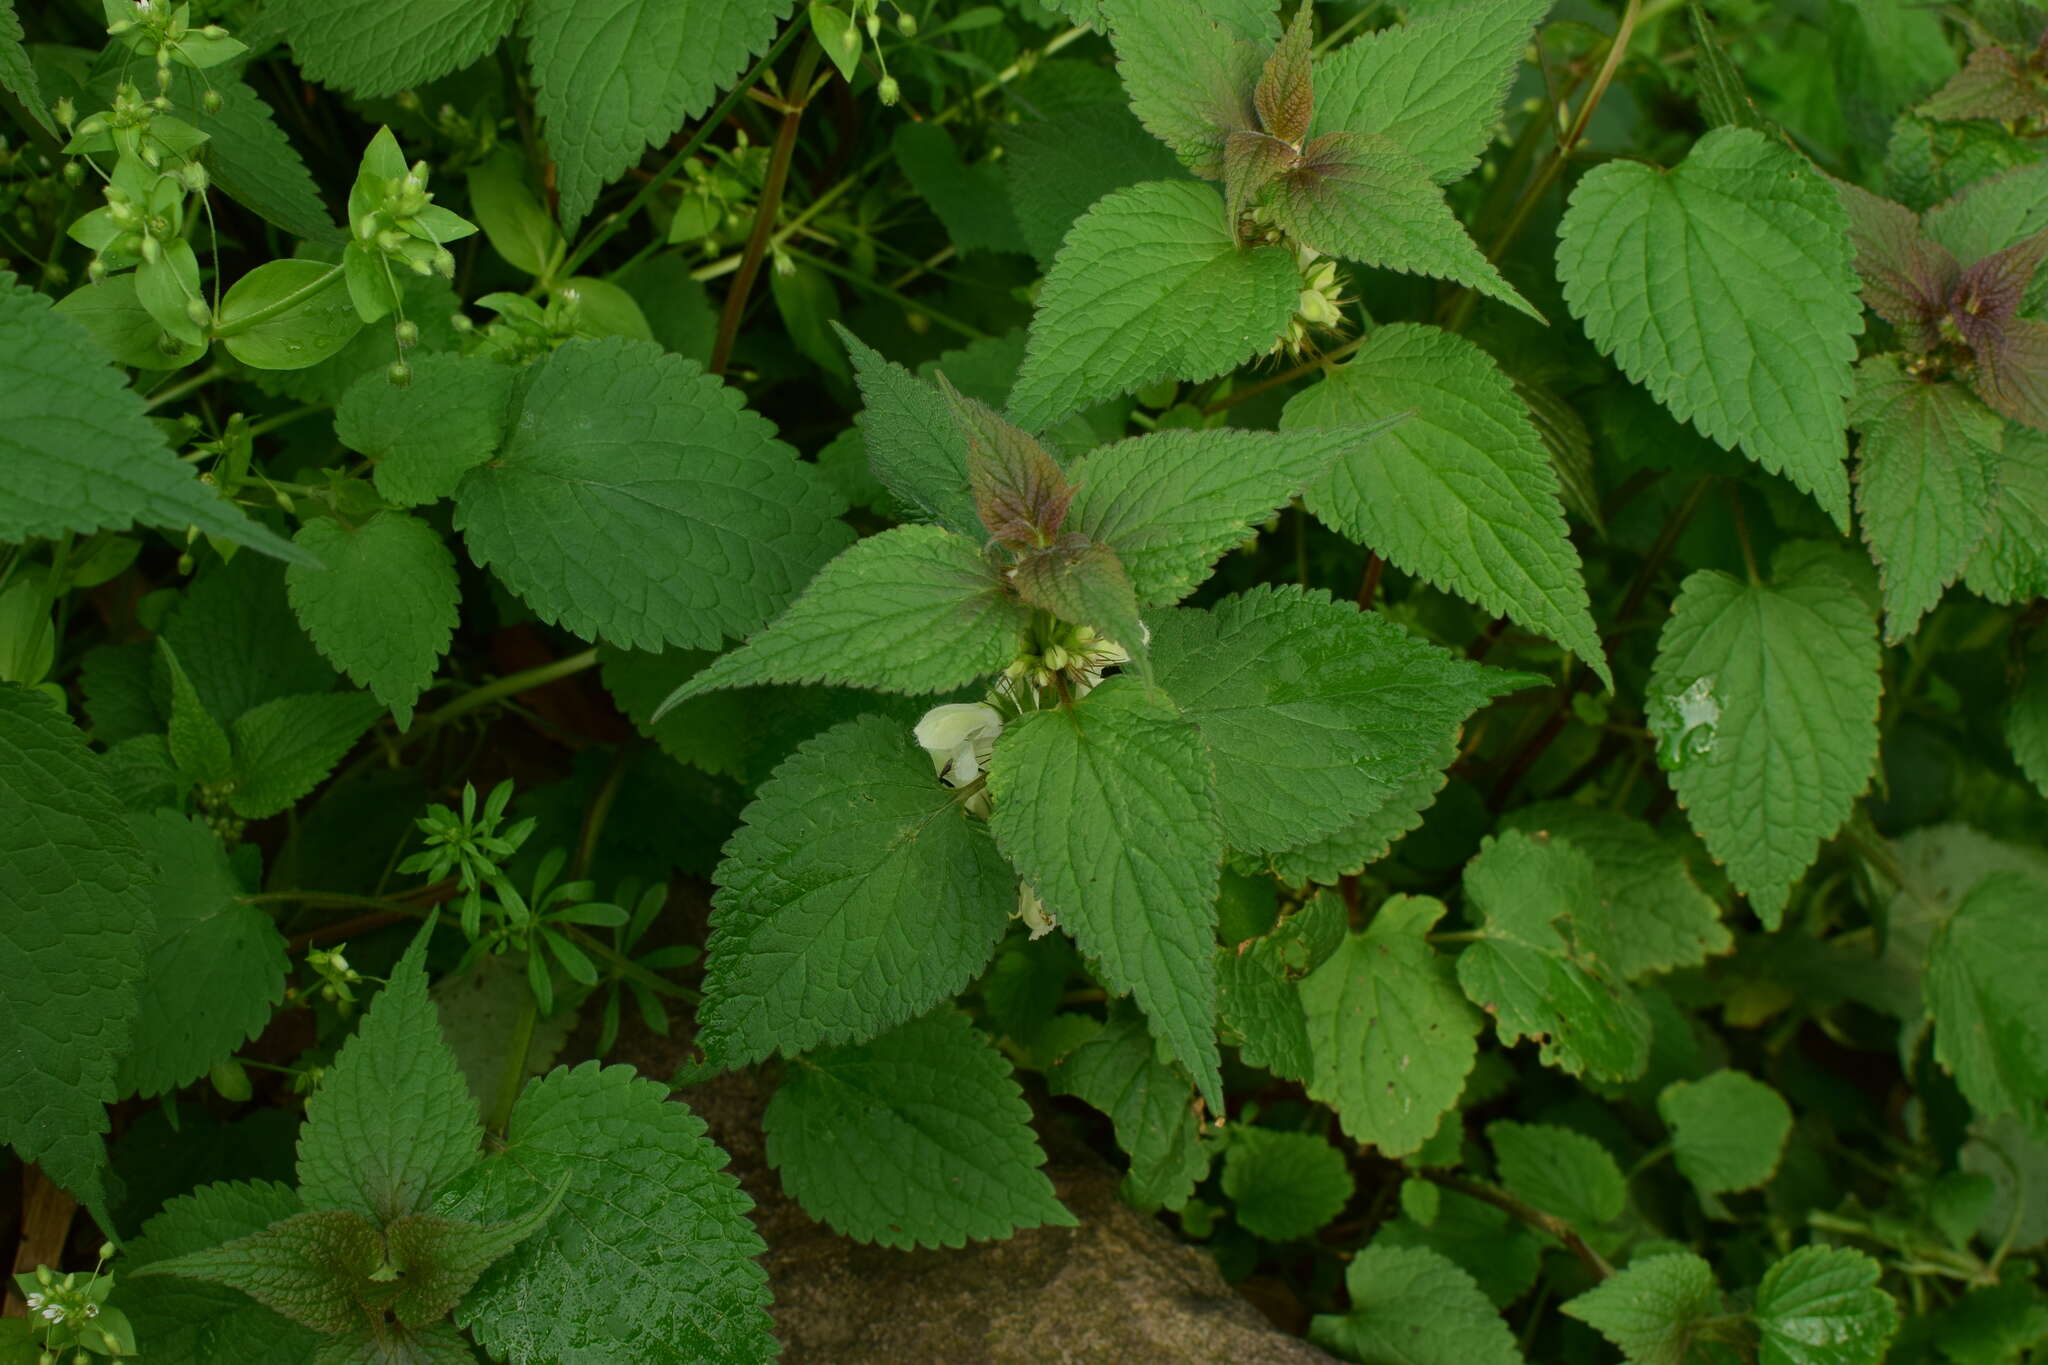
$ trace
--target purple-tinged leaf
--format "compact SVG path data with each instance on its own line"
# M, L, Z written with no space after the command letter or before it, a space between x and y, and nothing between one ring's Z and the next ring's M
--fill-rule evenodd
M2027 427L2048 431L2048 323L2027 319L2012 319L1999 326L1996 344L1977 348L1977 369L1972 388L1985 403L2004 416Z
M1930 118L1947 121L1978 119L2016 120L2048 111L2048 100L2044 100L2041 86L2029 71L2027 62L2004 47L1988 46L1976 48L1960 71L1921 105L1920 112Z
M1020 599L1071 624L1091 627L1136 659L1143 658L1145 639L1133 584L1121 561L1109 546L1070 535L1058 544L1029 555L1011 571Z
M986 529L997 542L1013 550L1050 545L1058 535L1075 490L1058 463L1037 440L977 400L961 395L941 373L938 378L958 425L968 440L967 471L977 510Z
M1290 144L1266 133L1246 130L1230 134L1225 145L1224 168L1227 216L1235 231L1242 212L1264 188L1296 162L1298 153Z
M1283 39L1266 62L1253 97L1263 131L1287 143L1298 145L1308 132L1313 116L1312 52L1313 32L1313 5L1304 0Z
M1913 211L1852 185L1837 182L1838 195L1848 215L1851 241L1856 253L1854 268L1862 283L1862 299L1878 315L1898 328L1910 349L1924 353L1940 342L1938 322L1959 273L1959 265L1947 250L1926 237Z

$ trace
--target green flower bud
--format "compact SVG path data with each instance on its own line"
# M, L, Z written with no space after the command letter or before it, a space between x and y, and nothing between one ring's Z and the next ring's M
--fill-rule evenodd
M66 185L75 188L84 182L84 169L81 163L75 160L67 160L61 172L62 178Z
M293 513L295 509L295 503L288 493L282 490L273 490L274 500L279 509L288 514Z
M456 263L453 254L445 248L437 248L433 260L434 268L447 279L453 279L455 272Z
M117 1249L114 1244L109 1241L102 1243L97 1252L98 1259L102 1262L113 1259L117 1253Z
M181 576L189 576L193 573L195 566L194 558L190 552L180 554L176 564L176 571Z
M401 320L394 325L394 339L400 349L409 349L418 344L420 334L417 324L409 320Z
M177 174L180 181L190 193L204 193L209 185L209 178L203 164L192 160L180 167Z
M880 23L879 16L872 13L867 16L865 23L866 32L871 41L879 37ZM842 46L851 52L857 48L858 42L853 30L849 28L842 33Z
M88 283L97 284L103 282L107 275L107 269L103 261L96 256L88 265L87 270Z
M51 107L52 115L61 128L70 130L76 117L76 110L73 102L68 96L59 98Z
M410 386L412 375L411 367L405 361L396 361L387 367L386 374L387 381L394 387L405 388Z
M39 1265L35 1272L35 1277L40 1285L47 1288L53 1284L54 1276L48 1265Z
M223 39L229 36L229 31L224 27L218 24L211 23L198 30L201 36L211 39Z
M202 93L200 101L202 110L209 114L219 114L224 106L224 98L217 89L209 88Z
M415 91L408 89L402 91L395 97L395 101L401 108L410 112L415 112L419 110L422 102Z
M897 20L897 29L902 36L907 39L916 37L919 27L917 21L909 12L899 10Z
M187 318L196 326L203 328L209 327L213 321L210 309L203 299L196 297L187 299L185 310Z
M900 86L895 77L884 75L878 83L876 92L883 106L895 106L900 98Z
M467 334L473 332L476 325L473 319L459 312L452 315L449 320L452 329L459 334Z
M132 20L121 19L109 24L105 30L109 36L120 36L132 30L136 26Z
M140 238L139 253L144 261L152 265L159 263L162 256L162 246L154 236L145 235Z
M157 84L160 91L168 93L173 82L172 73L167 61L159 64L156 75ZM163 57L167 55L160 52L158 56Z

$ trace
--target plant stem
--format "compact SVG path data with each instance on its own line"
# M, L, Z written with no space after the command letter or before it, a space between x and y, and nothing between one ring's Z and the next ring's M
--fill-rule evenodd
M412 726L400 736L400 743L410 743L471 711L513 695L540 687L587 670L597 663L597 650L595 646L577 653L480 685L433 712L417 718Z
M739 269L727 294L707 370L714 375L722 375L726 370L741 321L775 227L794 154L797 133L809 101L811 80L823 53L815 39L803 47L791 85L792 96L787 105L772 148L769 166Z
M537 1004L530 991L525 995L511 1039L512 1045L502 1072L488 1125L489 1132L501 1138L507 1129L513 1108L525 1077L527 1060L538 1018Z
M1612 1276L1612 1267L1577 1232L1569 1222L1542 1211L1503 1190L1448 1173L1426 1172L1426 1178L1443 1187L1499 1208L1528 1225L1557 1239L1581 1261L1598 1281Z
M618 232L682 170L744 97L791 44L808 32L809 24L802 19L792 22L733 89L715 106L680 150L652 176L623 208L602 220L574 250L557 273L564 278L574 275L579 267Z
M344 276L344 267L338 264L329 268L325 273L281 298L271 303L214 328L212 333L213 339L221 339L241 334L262 323L273 319L297 307L340 282Z
M224 364L214 364L197 374L162 388L147 397L144 403L145 410L150 410L183 397L227 375L228 367Z
M793 248L785 248L789 254L876 296L888 299L907 310L914 311L971 340L987 340L989 333L939 312L927 304L904 295L893 286L865 278L856 272L808 252Z

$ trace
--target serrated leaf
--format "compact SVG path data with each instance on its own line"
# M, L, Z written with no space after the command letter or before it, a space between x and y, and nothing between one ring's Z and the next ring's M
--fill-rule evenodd
M964 811L957 792L943 785L907 728L879 717L864 717L829 731L799 748L760 789L718 868L699 1040L709 1057L725 1066L739 1066L780 1051L790 1056L822 1043L863 1042L953 996L987 963L1016 905L1015 875Z
M1843 1247L1806 1246L1777 1262L1766 1273L1756 1293L1753 1317L1763 1337L1759 1365L1879 1365L1899 1324L1898 1308L1890 1296L1877 1287L1881 1267L1866 1254Z
M390 709L401 732L410 727L414 704L431 681L459 618L459 589L454 558L439 534L417 517L385 510L355 528L334 517L307 521L294 539L325 565L320 571L296 565L287 570L287 585L294 612L322 654Z
M1472 1277L1497 1309L1508 1309L1536 1284L1545 1247L1535 1232L1494 1206L1448 1190L1439 1190L1437 1215L1427 1227L1405 1218L1383 1224L1373 1239L1375 1245L1390 1248L1413 1247L1436 1252Z
M1701 1324L1723 1315L1722 1296L1711 1266L1701 1257L1688 1253L1673 1253L1636 1260L1606 1280L1562 1305L1561 1312L1593 1327L1622 1351L1631 1365L1687 1365Z
M1701 964L1709 957L1729 952L1733 938L1721 918L1720 905L1696 883L1682 853L1642 820L1592 806L1562 802L1545 802L1511 811L1502 818L1502 828L1560 837L1591 859L1607 909L1609 964L1626 980Z
M1099 961L1103 980L1114 992L1131 992L1170 1056L1188 1070L1214 1112L1223 1111L1215 1028L1214 931L1221 841L1209 796L1208 766L1199 734L1165 697L1128 678L1111 678L1070 709L1032 713L1009 727L995 745L988 772L996 843L1083 951Z
M1776 1170L1792 1123L1792 1112L1778 1091L1742 1072L1723 1069L1697 1080L1673 1082L1658 1096L1658 1113L1670 1130L1673 1153L1677 1165L1703 1197L1755 1188L1767 1182Z
M1070 477L1077 488L1065 522L1067 530L1112 546L1130 576L1141 606L1170 605L1194 590L1225 551L1241 543L1335 461L1357 455L1404 419L1398 415L1352 426L1285 434L1229 430L1163 431L1115 442L1091 451L1074 465Z
M83 737L43 692L13 684L0 684L0 979L9 983L0 997L0 1035L10 1040L0 1072L0 1139L103 1217L105 1105L114 1099L120 1058L128 1046L152 923L149 860Z
M371 459L378 493L401 506L416 506L452 495L466 472L489 459L502 443L517 370L491 361L452 354L424 355L410 362L413 376L407 387L393 386L382 372L366 376L348 389L335 409L335 435L347 447Z
M124 530L139 523L182 534L188 527L290 562L304 554L201 484L192 467L180 463L144 415L144 406L82 323L52 310L49 299L0 271L0 362L10 379L0 397L0 466L7 470L7 485L0 497L0 541L17 543L101 530Z
M309 79L340 87L360 97L386 97L458 70L488 53L510 32L520 5L512 0L284 0L275 21L279 30L288 35L298 64Z
M1551 7L1552 0L1467 0L1418 12L1406 23L1361 36L1321 59L1316 70L1318 102L1311 135L1339 132L1385 135L1421 162L1438 183L1448 183L1467 175L1491 140L1506 96L1534 28Z
M1310 1237L1336 1217L1352 1197L1356 1186L1344 1154L1323 1137L1311 1133L1280 1132L1248 1126L1236 1127L1226 1150L1221 1185L1233 1204L1233 1214L1242 1227L1260 1238L1284 1242Z
M259 704L284 696L323 692L339 679L299 628L288 601L284 565L252 555L238 555L230 562L211 565L188 586L163 623L161 637L175 652L207 712L228 724ZM154 665L157 693L168 701L168 674L161 662Z
M783 614L739 649L720 658L670 695L654 715L656 721L673 705L714 690L772 683L834 683L916 695L948 691L1003 669L1017 654L1030 613L1007 593L977 544L937 526L901 526L858 542L825 566Z
M1313 1319L1308 1339L1354 1360L1412 1365L1522 1365L1523 1358L1507 1325L1470 1276L1440 1254L1423 1248L1396 1248L1374 1244L1358 1254L1347 1269L1346 1279L1351 1299L1350 1311L1341 1316L1319 1315Z
M1314 9L1297 9L1278 46L1267 59L1254 92L1254 104L1262 127L1272 136L1288 143L1298 143L1307 135L1314 108L1311 67L1314 56Z
M1385 856L1395 842L1421 824L1423 816L1447 781L1446 766L1455 758L1457 733L1454 728L1437 747L1429 765L1401 781L1383 804L1326 837L1272 856L1272 871L1285 882L1333 885Z
M754 1259L765 1249L747 1216L752 1204L725 1168L727 1156L705 1136L705 1124L657 1082L636 1078L629 1067L560 1068L525 1088L513 1110L503 1147L442 1193L434 1211L474 1222L504 1222L549 1197L565 1173L570 1182L548 1223L485 1272L455 1316L496 1359L527 1365L553 1361L631 1359L657 1365L761 1365L773 1358L766 1278Z
M1955 255L1958 260L1974 262L2013 246L2048 228L2048 163L2033 162L1975 182L1954 197L1932 207L1924 214L1922 226L1927 236Z
M615 180L650 146L657 146L686 121L701 116L750 59L768 47L790 0L536 0L525 7L521 24L536 87L535 100L559 175L561 225L571 233L596 201L601 188Z
M768 1162L780 1173L784 1188L814 1216L857 1241L899 1248L964 1245L967 1241L999 1238L1025 1227L1074 1224L1040 1167L1044 1158L1030 1127L1030 1112L1003 1056L963 1015L949 1008L911 1022L863 1046L826 1049L795 1060L763 1116Z
M1225 15L1190 0L1105 0L1110 34L1133 112L1147 129L1176 152L1184 165L1205 178L1221 178L1224 138L1231 132L1257 126L1253 97L1267 53Z
M1895 643L1914 632L1920 617L1937 603L1944 589L1960 576L1988 532L2005 425L1957 384L1924 382L1903 371L1897 357L1874 357L1859 369L1859 389L1849 417L1863 435L1858 447L1857 508L1886 599L1886 642Z
M1488 671L1412 638L1383 617L1293 587L1258 588L1225 600L1210 612L1175 610L1155 617L1154 659L1159 681L1201 733L1213 765L1216 812L1227 845L1245 852L1278 852L1331 835L1394 799L1452 738L1463 719L1494 695Z
M1587 173L1574 192L1559 231L1558 271L1568 304L1595 342L1672 411L1729 450L1740 445L1748 456L1812 494L1842 529L1848 529L1849 493L1844 467L1843 402L1852 390L1851 364L1862 323L1845 212L1833 191L1794 152L1752 129L1728 127L1706 134L1677 168L1667 174L1634 162L1613 162Z
M2042 1116L2048 1090L2048 1007L2039 988L2040 972L2048 963L2048 922L2042 918L2043 890L2038 880L2003 869L1983 878L1964 898L1933 939L1925 981L1928 1012L1934 1023L1935 1058L1951 1073L1978 1116L1988 1121L2013 1112L2038 1136L2048 1135L2048 1119Z
M158 1261L147 1268L150 1275L175 1275L239 1291L271 1311L325 1334L367 1330L369 1322L380 1320L382 1304L363 1303L358 1291L378 1288L372 1278L384 1260L378 1227L355 1210L323 1209L295 1213L259 1231L226 1244Z
M1591 1137L1565 1127L1500 1120L1487 1125L1487 1139L1494 1149L1498 1179L1505 1188L1537 1208L1566 1220L1582 1233L1592 1231L1620 1217L1628 1194L1623 1174L1609 1150Z
M548 1195L514 1218L486 1225L427 1214L408 1214L396 1219L384 1230L384 1253L387 1263L400 1273L391 1311L401 1324L424 1329L446 1317L459 1304L487 1268L547 1223L557 1208L571 1178L564 1172Z
M1140 125L1125 103L1121 99L1056 110L1000 130L1010 204L1023 242L1041 263L1051 263L1070 227L1088 208L1107 194L1142 182L1172 179L1185 173L1175 156Z
M1061 544L1029 554L1006 572L1023 605L1044 611L1064 622L1095 629L1105 640L1123 649L1142 668L1148 652L1146 629L1139 617L1135 590L1115 551L1106 545L1069 538Z
M1118 1144L1131 1163L1121 1186L1124 1197L1139 1209L1181 1209L1209 1167L1210 1150L1201 1138L1193 1087L1182 1072L1158 1058L1156 1046L1142 1019L1129 1015L1113 1018L1046 1073L1046 1081L1053 1094L1074 1096L1110 1116Z
M841 506L822 476L777 439L767 422L744 408L740 394L653 343L612 338L569 341L533 366L498 458L466 474L456 492L455 522L473 555L549 622L630 647L709 646L756 629L853 537L835 517Z
M1743 584L1723 573L1702 570L1686 578L1662 633L1650 685L1650 728L1664 746L1684 750L1668 781L1706 845L1769 928L1778 926L1793 882L1813 859L1821 841L1836 832L1870 778L1878 748L1879 652L1875 624L1852 588L1823 565L1808 565L1768 586ZM1703 710L1686 714L1673 703L1691 688L1712 703L1713 716L1700 726Z
M1576 652L1611 687L1612 679L1593 622L1576 551L1568 540L1555 471L1512 383L1482 349L1454 333L1414 323L1379 328L1347 365L1289 402L1282 425L1290 432L1383 420L1412 409L1409 419L1338 462L1304 494L1305 505L1329 526L1375 549L1403 570L1428 578L1497 614L1505 614Z
M1596 872L1590 858L1561 840L1539 840L1512 830L1487 841L1463 873L1469 907L1484 917L1480 935L1457 959L1457 976L1466 996L1492 1017L1504 1044L1528 1035L1541 1043L1541 1060L1576 1075L1583 1071L1610 1081L1626 1081L1641 1075L1648 1060L1651 1021L1641 1001L1597 953L1607 935Z
M2011 698L2005 720L2005 736L2014 758L2021 770L2044 795L2048 795L2048 661L2036 656L2029 666L2020 685Z
M234 783L228 799L236 813L248 819L262 819L282 812L315 788L383 712L383 705L369 694L349 692L279 698L256 707L237 718L231 727L235 754Z
M1398 143L1381 135L1342 132L1323 135L1303 146L1297 165L1277 180L1269 204L1276 220L1296 240L1324 253L1376 267L1449 280L1484 293L1542 321L1541 314L1506 281L1465 233L1426 167Z
M1027 430L1042 430L1072 412L1167 379L1198 381L1214 378L1273 345L1293 315L1300 293L1300 275L1290 252L1271 245L1240 250L1234 243L1221 196L1212 187L1190 182L1150 182L1108 194L1075 223L1045 279L1031 328L1026 357L1010 399L1010 415Z
M170 93L180 118L208 136L199 154L214 186L277 227L314 243L336 240L340 236L314 180L294 144L277 123L269 103L240 77L227 76L218 68L202 73L176 64ZM221 97L218 112L208 111L204 96L209 89ZM108 96L119 75L111 72L105 86Z
M242 890L219 839L208 828L170 810L130 817L129 824L155 865L152 896L159 930L141 978L134 1041L119 1069L121 1090L148 1098L189 1084L263 1030L283 996L288 963L283 939L263 909L240 901Z
M170 702L166 736L171 756L186 783L219 783L234 773L234 761L228 734L208 711L167 638L160 635L157 642L157 655L169 679Z
M354 1211L384 1224L403 1214L428 1211L433 1193L477 1163L482 1131L475 1102L438 1029L435 1010L428 996L424 958L430 931L422 930L392 970L385 987L370 1004L357 1031L340 1049L320 1089L309 1098L298 1144L299 1194L309 1208Z
M58 136L58 129L43 100L34 67L22 42L24 34L15 11L14 0L0 0L0 86L16 97L42 129L53 137Z
M147 1266L249 1236L302 1211L296 1192L281 1183L212 1183L169 1201L143 1228L143 1235L125 1248L119 1304L130 1316L140 1341L147 1342L151 1358L169 1365L212 1365L221 1360L259 1359L279 1365L308 1365L321 1339L315 1332L285 1319L237 1291L199 1281L135 1273Z
M941 371L937 376L938 386L946 398L954 420L967 439L967 473L978 516L989 536L1011 550L1048 546L1057 537L1075 491L1059 464L1036 439L1008 422L986 404L960 394Z
M923 197L959 251L1024 252L1027 248L1004 192L1002 169L986 162L967 165L944 125L906 121L898 125L890 143L896 161L919 196Z
M1987 535L1966 570L1965 581L1970 590L1995 602L2017 604L2048 594L2048 436L2020 428L2008 428Z
M849 331L834 325L853 362L865 407L858 423L873 475L906 506L948 530L979 543L986 535L969 488L967 433L957 424L945 395L938 388L870 349Z
M1217 948L1219 1014L1228 1040L1237 1043L1243 1060L1291 1079L1307 1082L1315 1070L1308 1020L1298 981L1321 964L1344 942L1347 915L1341 898L1324 891L1260 938Z
M1416 1151L1436 1130L1442 1115L1455 1104L1474 1061L1481 1019L1462 997L1426 936L1445 908L1432 898L1397 896L1382 904L1365 935L1350 935L1335 953L1300 983L1314 1068L1307 1081L1310 1095L1334 1107L1345 1132L1359 1142L1372 1144L1390 1157Z

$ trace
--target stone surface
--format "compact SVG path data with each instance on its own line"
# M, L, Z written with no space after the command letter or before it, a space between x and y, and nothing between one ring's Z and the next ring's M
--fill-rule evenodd
M769 1092L754 1076L742 1072L680 1092L734 1159L732 1169L755 1201L775 1298L773 1311L786 1365L1328 1365L1332 1357L1276 1329L1226 1284L1204 1251L1177 1241L1159 1222L1120 1203L1115 1171L1054 1121L1040 1126L1049 1150L1048 1172L1079 1227L1030 1229L1006 1241L950 1250L903 1252L857 1244L816 1223L784 1195L766 1161L759 1117ZM658 1078L675 1073L681 1050L665 1039L629 1034L611 1056Z

